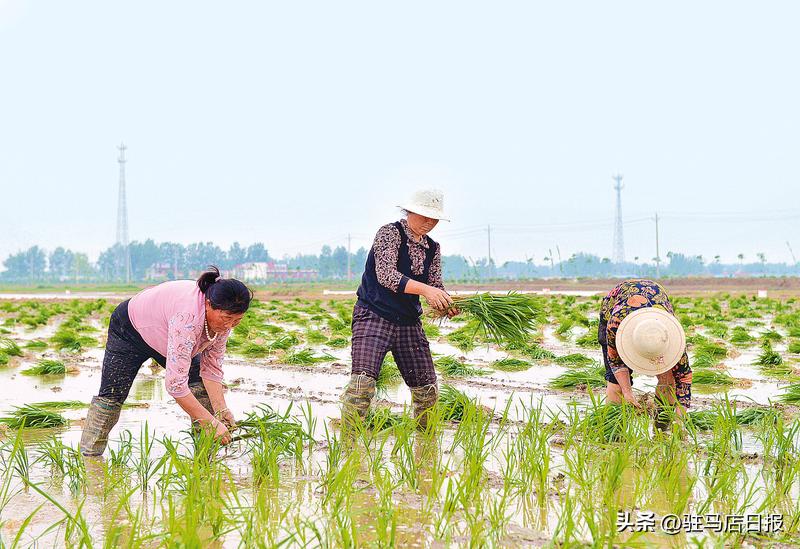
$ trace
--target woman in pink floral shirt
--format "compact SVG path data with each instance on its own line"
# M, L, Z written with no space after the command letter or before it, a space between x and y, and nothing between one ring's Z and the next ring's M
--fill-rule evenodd
M167 282L147 289L119 305L111 316L103 365L100 391L92 400L82 435L81 448L84 455L100 455L106 447L110 430L115 425L139 368L148 359L153 359L166 368L165 382L167 391L197 424L211 426L223 444L230 441L229 428L236 424L225 402L222 383L223 379L222 362L230 330L237 325L248 308L253 293L237 279L221 279L219 271L215 266L196 281L184 280Z

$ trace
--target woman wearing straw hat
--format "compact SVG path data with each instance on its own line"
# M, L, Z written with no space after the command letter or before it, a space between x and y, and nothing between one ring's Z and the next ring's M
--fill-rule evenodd
M420 321L422 310L418 296L423 296L431 307L447 311L452 318L458 311L451 308L453 302L443 287L440 246L427 235L445 217L443 209L443 193L437 190L420 190L399 208L405 213L404 219L382 226L377 233L366 263L353 313L352 328L352 362L351 379L342 396L342 418L345 425L359 419L364 420L376 391L376 381L386 354L391 351L402 377L411 390L414 413L422 429L427 426L427 412L438 400L438 388L430 348Z
M611 290L602 301L598 334L604 357L607 401L620 403L623 399L637 407L641 406L632 392L632 372L657 377L656 397L660 407L677 404L676 413L680 415L690 406L692 375L686 351L685 333L680 323L674 315L673 307L663 287L654 281L640 279L624 281ZM656 423L661 429L667 425L658 413Z

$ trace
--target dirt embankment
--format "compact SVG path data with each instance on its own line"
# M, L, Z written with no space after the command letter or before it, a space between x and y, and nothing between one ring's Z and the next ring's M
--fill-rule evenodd
M684 278L669 278L659 280L672 296L692 296L707 295L719 293L742 294L754 296L761 290L766 290L769 297L778 298L800 297L800 277L732 278L686 277ZM522 281L499 281L480 283L447 283L448 290L517 290L540 291L544 290L559 291L590 291L605 292L614 287L623 278L608 278L604 279L538 279ZM333 283L328 286L317 284L313 286L289 285L258 287L255 292L259 299L282 299L299 297L308 298L319 298L325 289L334 290L355 290L355 284L339 284ZM329 295L330 299L343 298L352 298L352 295Z

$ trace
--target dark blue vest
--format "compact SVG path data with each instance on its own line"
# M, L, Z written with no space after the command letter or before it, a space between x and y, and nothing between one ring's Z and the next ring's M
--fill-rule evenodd
M419 296L402 293L396 293L380 284L376 274L374 249L370 249L361 283L357 291L358 299L357 304L367 308L388 321L401 325L413 325L417 323L422 313ZM438 244L427 236L429 245L427 250L422 274L416 275L412 273L410 257L408 251L408 239L401 222L394 222L400 234L400 245L396 269L410 279L427 284L429 279L429 272Z

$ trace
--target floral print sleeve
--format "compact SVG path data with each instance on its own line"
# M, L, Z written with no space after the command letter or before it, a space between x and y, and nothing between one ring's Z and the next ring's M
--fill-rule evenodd
M394 224L388 224L381 227L378 231L375 238L373 246L375 258L375 265L376 275L379 283L390 290L396 292L402 291L401 284L404 280L404 275L397 270L397 265L400 245L401 241L400 234L397 228ZM403 288L406 284L402 284Z
M187 313L177 313L168 321L168 335L166 361L165 383L167 392L171 397L176 398L187 396L190 392L188 385L188 380L192 354L196 341L194 327L195 319L194 315Z
M437 244L433 259L429 269L428 279L431 286L444 290L443 278L442 276L441 253L441 247Z
M206 379L220 383L223 383L223 376L222 365L226 349L227 341L230 331L223 334L221 332L212 344L202 352L201 356L200 375L202 379Z

